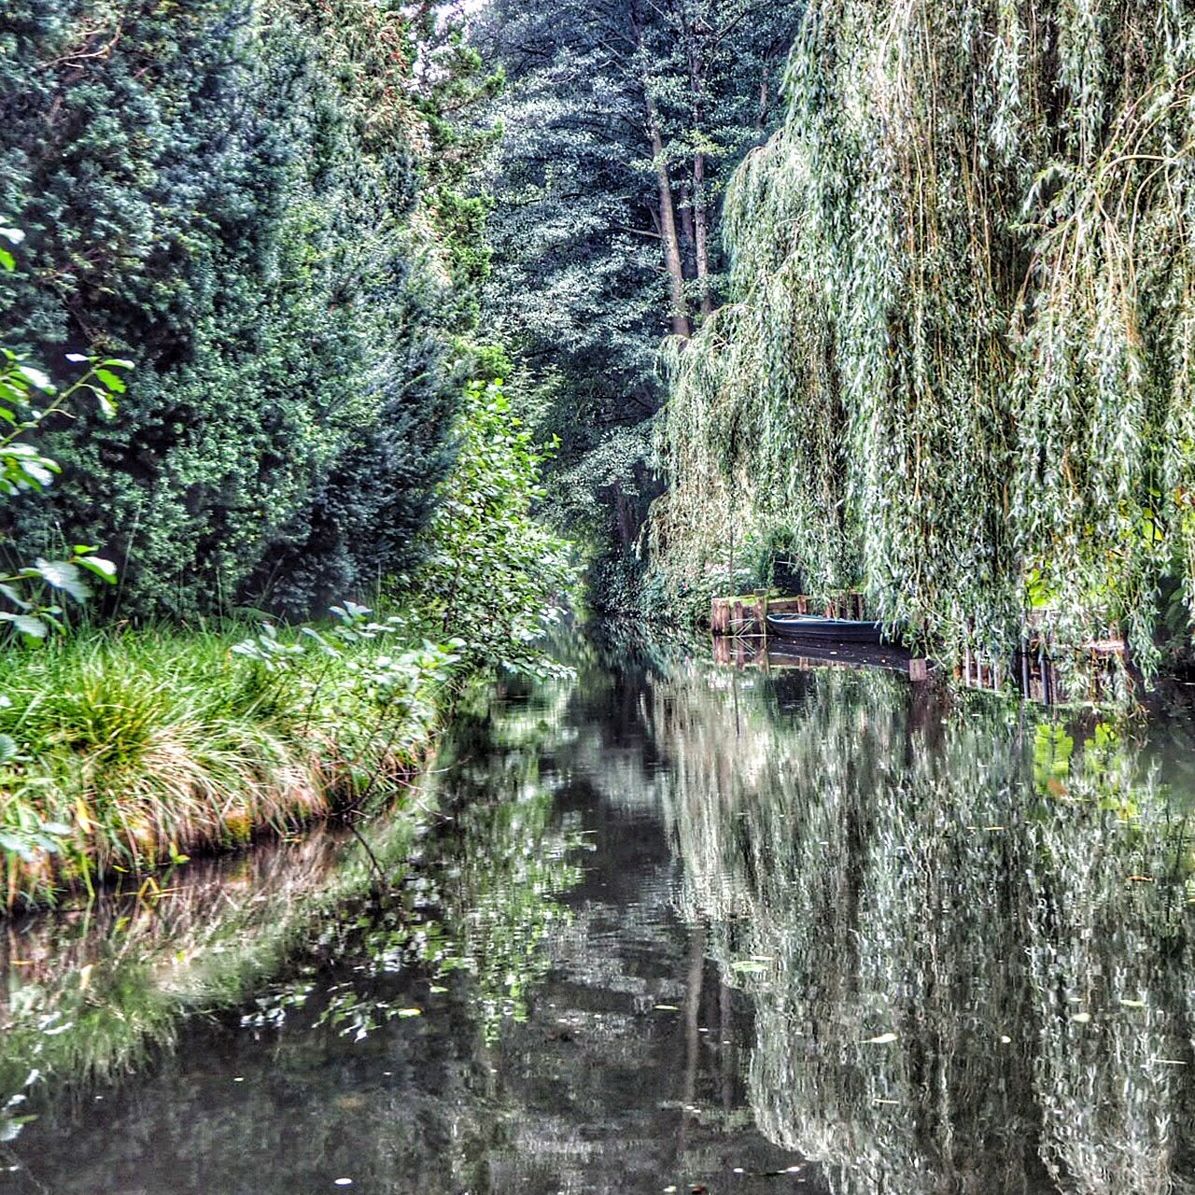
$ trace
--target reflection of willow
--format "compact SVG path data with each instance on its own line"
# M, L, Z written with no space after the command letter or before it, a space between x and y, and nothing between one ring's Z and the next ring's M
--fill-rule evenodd
M944 719L895 677L827 672L777 681L684 675L656 691L655 725L675 767L668 814L684 866L683 911L711 922L715 955L729 979L750 991L757 1007L757 1043L749 1078L759 1126L777 1142L823 1162L837 1192L1026 1191L1050 1186L1120 1195L1194 1189L1180 1174L1189 1146L1190 1085L1187 996L1189 920L1181 886L1167 879L1182 857L1182 835L1151 776L1140 774L1132 744L1107 732L1069 761L1045 759L1038 729L998 704L976 704Z

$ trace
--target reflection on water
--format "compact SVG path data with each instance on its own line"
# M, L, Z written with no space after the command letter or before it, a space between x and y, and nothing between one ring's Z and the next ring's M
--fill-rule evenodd
M377 824L366 831L385 869L416 855L417 867L398 893L379 896L358 845L318 839L177 880L177 891L151 908L125 904L72 920L13 927L8 940L4 1094L18 1092L33 1069L28 1102L11 1106L0 1191L300 1194L351 1187L366 1192L685 1192L1086 1192L1110 1195L1193 1191L1191 882L1189 725L1179 717L1138 724L1066 723L978 696L957 705L888 672L731 672L578 648L578 680L499 694L465 711L432 783L445 819L421 844Z
M1080 731L1037 721L1040 714L979 699L951 711L884 674L792 673L776 679L692 670L656 690L656 733L673 755L667 818L685 866L682 905L687 918L709 920L718 966L750 993L757 1015L750 1084L753 1113L770 1139L824 1163L829 1187L840 1192L1004 1191L1163 1192L1191 1189L1192 999L1187 792L1173 792L1126 729L1099 724Z

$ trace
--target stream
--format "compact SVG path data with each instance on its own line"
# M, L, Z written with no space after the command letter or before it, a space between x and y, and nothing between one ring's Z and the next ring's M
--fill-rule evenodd
M405 882L384 894L359 843L329 830L215 863L187 863L162 882L163 891L9 924L0 944L1 1193L192 1195L687 1193L840 1195L990 1192L1140 1195L1195 1191L1195 857L1186 823L1195 801L1195 727L1180 697L1168 696L1150 718L1123 723L1053 713L984 694L949 696L890 672L718 665L578 642L569 647L574 679L502 686L465 704L427 784L438 811L425 834L372 821L361 828L384 872L410 865Z

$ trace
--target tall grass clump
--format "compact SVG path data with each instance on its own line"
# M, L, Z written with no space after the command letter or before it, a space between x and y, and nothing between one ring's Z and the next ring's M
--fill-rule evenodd
M0 727L9 756L0 767L0 844L5 904L48 901L68 889L88 889L122 874L144 875L187 854L245 845L259 832L286 833L314 820L380 800L420 766L429 747L455 655L430 645L405 650L392 641L402 632L398 618L376 623L361 607L350 607L335 627L282 633L267 624L254 636L241 630L98 630L51 640L38 649L0 653Z
M810 590L863 586L882 616L950 644L1006 648L1019 636L1027 609L1061 642L1081 643L1121 621L1147 671L1157 662L1156 631L1169 602L1170 627L1189 643L1195 578L1195 8L1179 0L810 0L787 73L788 112L783 128L741 166L727 199L724 228L733 257L731 299L692 342L671 348L672 391L660 444L672 490L654 512L656 564L674 587L702 585L731 542L775 537L793 545Z

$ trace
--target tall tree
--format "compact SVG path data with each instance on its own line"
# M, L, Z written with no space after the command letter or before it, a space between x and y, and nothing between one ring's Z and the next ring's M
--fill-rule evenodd
M1169 609L1188 643L1195 592L1195 122L1195 10L1186 3L949 0L812 0L789 69L788 114L782 130L741 168L726 209L734 258L732 299L675 360L666 431L672 492L659 510L660 560L675 581L692 585L720 558L729 533L784 537L819 590L864 584L881 614L950 642L1003 650L1018 642L1028 608L1063 642L1104 637L1109 620L1127 624L1140 662L1155 660L1159 598L1186 591Z
M626 592L628 560L654 487L650 466L650 423L663 397L655 364L659 345L669 333L682 341L716 307L722 286L718 229L723 188L733 166L770 128L773 96L799 16L799 5L758 0L597 0L544 7L521 0L490 0L473 23L472 40L507 72L509 86L495 109L506 136L496 163L492 225L496 265L487 292L487 313L537 385L546 406L545 429L562 439L556 499L573 523L585 524L598 547L598 588L615 601Z
M85 417L46 440L66 469L49 502L21 510L6 531L23 554L46 538L101 544L122 564L121 612L195 614L237 601L268 602L294 614L409 567L415 534L428 518L434 486L450 460L448 433L461 380L454 376L455 338L475 317L468 294L484 272L474 201L458 198L462 167L475 137L452 138L463 95L486 87L475 57L425 9L368 0L201 0L178 7L151 0L12 0L0 13L0 220L28 232L18 270L0 286L6 330L51 364L69 351L99 350L133 358L138 366L118 420L107 424Z

